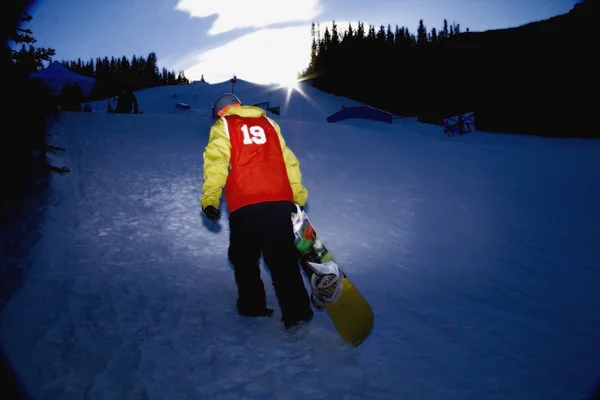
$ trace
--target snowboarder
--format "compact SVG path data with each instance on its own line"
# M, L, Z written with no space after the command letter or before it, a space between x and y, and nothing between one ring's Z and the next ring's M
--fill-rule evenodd
M115 112L118 113L132 114L132 106L133 108L133 113L138 115L139 111L137 98L131 89L123 89L120 94L118 98Z
M230 241L228 256L234 268L234 275L238 290L237 307L239 313L248 316L271 316L274 310L267 307L265 291L259 268L261 253L270 272L282 315L282 321L286 329L311 320L314 314L298 263L300 254L294 243L295 238L291 218L293 213L297 211L295 203L304 208L308 190L302 185L299 163L293 152L287 147L278 124L266 115L265 111L259 107L244 105L234 94L226 93L217 99L213 107L214 122L210 130L208 142L204 152L204 180L200 202L204 214L213 221L218 221L222 213L218 210L223 188L229 211Z

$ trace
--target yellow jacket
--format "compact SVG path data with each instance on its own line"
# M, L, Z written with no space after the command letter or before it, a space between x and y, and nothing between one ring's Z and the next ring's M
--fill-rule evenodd
M208 143L203 154L204 163L203 174L204 182L202 186L202 194L200 201L203 209L210 205L218 208L224 187L228 177L230 165L231 144L224 123L223 118L219 118L212 126L210 130ZM307 197L307 190L301 183L302 178L298 160L292 151L287 147L279 126L275 121L268 118L277 131L288 176L291 186L295 203L301 206L305 205ZM243 117L257 117L266 116L266 112L262 109L254 106L243 105L228 108L223 117L234 114Z

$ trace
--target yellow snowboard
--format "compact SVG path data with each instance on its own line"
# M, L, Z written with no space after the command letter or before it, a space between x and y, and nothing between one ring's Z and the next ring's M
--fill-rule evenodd
M299 263L310 282L312 291L311 298L314 304L325 308L341 337L347 342L357 347L369 336L374 324L374 314L369 304L356 287L337 264L321 240L305 213L299 209L297 213L291 214L296 238L295 243L301 254Z

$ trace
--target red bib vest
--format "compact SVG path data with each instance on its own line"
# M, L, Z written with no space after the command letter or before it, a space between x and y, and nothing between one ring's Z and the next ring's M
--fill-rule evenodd
M224 116L225 128L231 143L230 170L225 187L225 197L230 213L244 206L261 202L276 201L293 201L293 192L290 184L279 138L276 130L266 117L250 118L233 115Z

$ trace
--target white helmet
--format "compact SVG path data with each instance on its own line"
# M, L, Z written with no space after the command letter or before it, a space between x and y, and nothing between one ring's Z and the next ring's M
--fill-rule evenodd
M212 108L212 116L214 121L221 117L220 113L221 114L226 107L236 104L241 105L242 103L238 97L231 93L227 93L218 97L214 104Z

